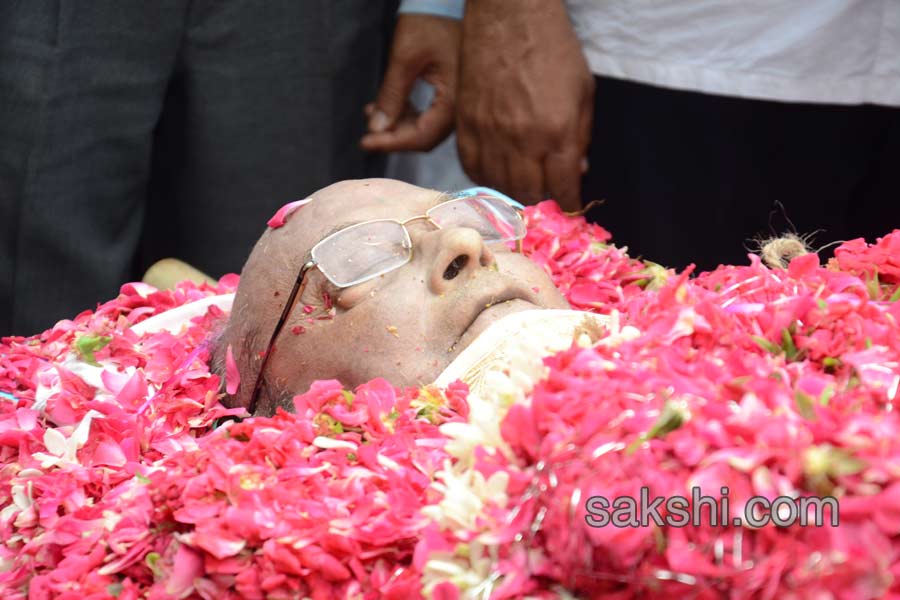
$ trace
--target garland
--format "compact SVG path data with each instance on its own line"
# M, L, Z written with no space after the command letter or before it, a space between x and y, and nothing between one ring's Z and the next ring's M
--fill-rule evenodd
M220 405L220 379L209 372L206 342L222 314L215 306L181 333L134 334L128 327L167 309L237 288L235 275L213 286L183 283L173 292L127 283L117 298L36 336L3 338L0 349L0 596L7 598L351 598L576 596L799 597L875 598L900 591L900 418L895 410L900 373L900 230L869 245L860 239L843 244L824 267L815 254L799 255L786 270L766 268L758 259L693 277L628 257L602 228L563 215L553 203L529 209L525 251L545 269L574 306L618 317L603 343L579 345L541 362L523 352L495 380L484 398L468 394L464 386L399 390L378 379L350 392L333 381L318 382L296 400L297 412L212 427L216 420L242 412ZM589 497L638 497L643 486L654 496L686 496L694 486L714 497L727 487L731 516L740 515L751 496L833 496L840 501L840 527L589 527L584 506Z

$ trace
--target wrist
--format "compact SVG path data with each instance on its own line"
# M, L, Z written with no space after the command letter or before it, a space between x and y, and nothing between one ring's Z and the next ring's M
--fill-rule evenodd
M421 14L448 18L456 20L462 19L464 14L465 0L401 0L398 10L398 14Z
M466 13L473 11L488 12L499 18L526 17L549 13L567 12L564 0L466 0Z

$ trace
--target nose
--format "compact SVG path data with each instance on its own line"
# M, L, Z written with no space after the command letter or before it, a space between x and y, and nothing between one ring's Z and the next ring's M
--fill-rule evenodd
M479 233L473 229L467 228L454 228L434 232L439 236L438 247L430 275L430 286L435 293L440 294L463 282L476 271L493 265L495 261L494 256Z

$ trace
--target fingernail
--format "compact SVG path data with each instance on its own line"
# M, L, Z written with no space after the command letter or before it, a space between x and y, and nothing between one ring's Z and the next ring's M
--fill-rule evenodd
M581 172L583 174L587 173L589 169L589 162L587 157L583 157L580 164Z
M380 110L376 110L375 112L369 120L369 129L373 132L382 132L387 129L389 122L387 115Z

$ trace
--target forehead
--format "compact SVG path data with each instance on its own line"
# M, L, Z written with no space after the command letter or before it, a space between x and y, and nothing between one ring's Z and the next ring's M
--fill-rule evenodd
M304 221L302 236L306 242L312 244L333 232L347 226L368 220L383 219L394 219L400 221L423 214L430 208L446 199L445 193L414 186L400 182L381 180L370 182L346 182L329 187L313 195L313 201L301 210L297 216L301 216L305 209L312 208L307 214L305 219L297 219Z

